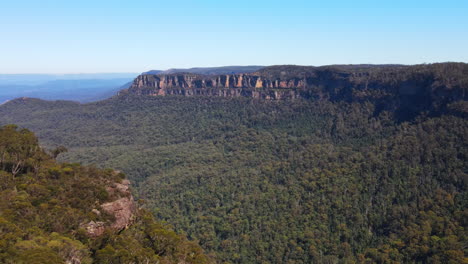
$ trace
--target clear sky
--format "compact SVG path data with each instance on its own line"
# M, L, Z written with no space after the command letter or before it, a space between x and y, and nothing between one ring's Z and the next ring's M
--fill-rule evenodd
M142 72L146 70L202 66L291 64L312 65L371 63L377 64L390 63L412 64L451 61L468 62L468 0L462 0L340 0L230 0L135 0L131 1L107 0L0 0L0 73L82 73L105 72Z

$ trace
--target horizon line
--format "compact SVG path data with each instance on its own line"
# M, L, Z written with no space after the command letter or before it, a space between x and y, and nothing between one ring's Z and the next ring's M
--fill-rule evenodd
M295 66L314 67L337 66L358 66L367 65L384 66L388 65L403 66L427 65L430 64L455 63L462 63L467 64L468 62L458 61L442 61L438 62L426 62L409 64L405 63L348 63L338 64L336 63L332 64L312 65L290 64L286 63L284 64L258 65L253 64L245 65L232 65L210 66L179 67L173 67L161 70L159 69L153 69L141 71L140 72L134 71L112 72L75 72L57 73L52 72L48 73L44 72L37 72L15 73L0 73L0 75L54 75L58 76L69 75L76 75L99 74L141 74L150 71L165 71L177 69L190 69L211 68L234 67L260 67L283 66Z

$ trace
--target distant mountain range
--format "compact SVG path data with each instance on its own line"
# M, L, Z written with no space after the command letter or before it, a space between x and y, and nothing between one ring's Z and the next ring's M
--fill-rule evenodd
M48 100L71 100L81 102L88 102L95 101L107 98L111 96L121 89L126 88L125 84L130 82L139 74L133 73L110 73L106 74L73 74L57 75L35 74L0 74L0 103L19 97L30 97Z
M137 73L87 73L85 74L0 74L0 85L7 85L11 84L20 85L38 85L43 84L50 81L59 80L106 80L126 78L133 78L139 74Z
M69 100L84 103L96 101L108 98L114 95L120 90L129 88L134 78L139 75L136 73L106 73L102 74L65 74L61 75L47 74L0 74L0 104L19 97L26 97L37 98L47 100ZM261 66L225 66L223 67L213 67L184 69L152 70L142 74L167 74L183 72L209 75L218 74L227 74L250 73L265 67Z
M69 100L84 103L102 100L115 95L122 90L121 94L129 93L143 95L210 95L228 97L243 96L270 99L329 96L333 98L350 98L350 92L354 97L379 97L384 105L387 97L381 94L377 95L373 93L413 94L419 91L426 96L422 100L419 95L417 101L425 102L435 90L444 93L450 91L449 97L455 94L460 95L461 88L465 83L466 64L448 63L439 64L406 66L402 65L333 65L317 67L309 66L282 65L274 66L241 66L201 67L185 69L153 70L138 75L130 73L46 75L36 74L26 74L0 75L0 103L19 97L28 97L49 100ZM459 81L453 83L445 76L450 76ZM367 94L357 94L360 90L365 90ZM442 87L453 87L445 89L439 88L442 83ZM434 80L429 85L428 80Z

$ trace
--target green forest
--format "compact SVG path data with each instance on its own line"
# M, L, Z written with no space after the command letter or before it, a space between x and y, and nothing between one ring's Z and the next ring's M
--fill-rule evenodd
M69 151L60 155L59 159L121 170L133 181L138 197L146 201L146 206L157 218L168 222L195 241L222 263L466 263L467 223L467 163L468 125L465 118L452 114L431 115L424 113L409 122L396 122L392 112L383 111L374 117L374 105L370 103L320 102L303 100L292 102L263 102L250 99L190 98L177 96L147 98L125 97L84 105L65 102L47 102L31 99L16 100L0 108L3 123L16 123L37 132L47 147L67 146ZM465 105L458 103L452 109L465 109Z
M57 156L58 161L121 170L133 183L134 195L157 220L171 224L176 232L198 244L219 263L468 263L468 111L465 66L454 65L458 74L441 79L449 68L436 68L438 75L432 77L424 66L395 81L393 72L375 70L374 76L385 79L386 90L333 88L337 81L328 86L330 97L275 101L260 100L249 98L230 98L169 96L159 97L125 95L94 103L83 104L61 101L50 102L27 98L18 99L0 106L0 125L15 124L37 133L43 147L51 150L63 145L69 150ZM436 87L422 96L416 94L395 96L392 89L399 89L401 82ZM82 241L92 254L100 251ZM16 176L18 194L23 178ZM361 87L368 86L363 77L357 81ZM375 79L369 86L379 87ZM60 165L62 170L73 165ZM325 69L320 75L331 74ZM27 177L34 179L32 170Z
M132 225L124 230L114 230L108 227L100 237L89 237L82 224L91 221L100 221L107 223L115 221L112 215L104 213L96 215L97 205L112 201L125 194L109 192L105 187L122 181L125 176L111 169L104 170L93 167L84 167L76 163L57 163L52 157L65 149L58 148L48 152L40 146L38 140L33 133L25 129L20 129L14 125L0 127L0 263L11 264L43 264L80 263L84 264L99 263L177 263L181 261L185 263L210 263L211 259L206 256L198 245L177 234L166 224L156 221L148 211L138 209L135 213Z

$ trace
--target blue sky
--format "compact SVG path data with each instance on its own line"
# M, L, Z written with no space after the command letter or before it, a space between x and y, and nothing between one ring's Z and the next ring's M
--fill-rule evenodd
M202 66L291 64L312 65L371 63L377 64L390 63L412 64L451 61L468 62L468 1L438 0L349 1L279 0L235 0L231 1L217 0L126 1L88 0L72 1L0 0L0 73L82 73L105 72L142 72L146 70Z

